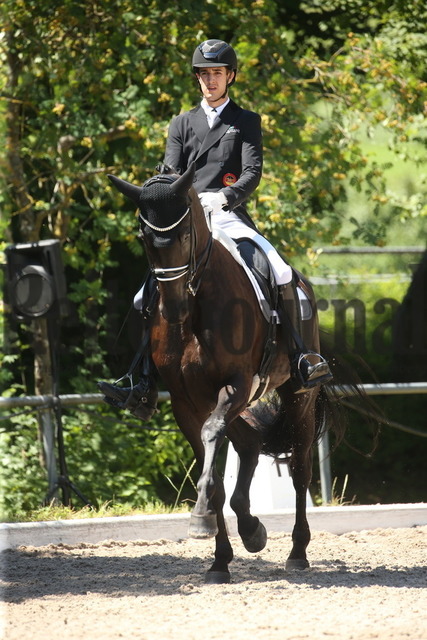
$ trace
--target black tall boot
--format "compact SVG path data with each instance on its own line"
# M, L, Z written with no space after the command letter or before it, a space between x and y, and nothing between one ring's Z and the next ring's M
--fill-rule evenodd
M158 301L158 290L155 282L149 273L144 288L144 295L142 303L142 338L140 347L131 365L129 372L114 384L102 381L98 382L98 387L104 395L104 400L111 405L123 409L127 409L135 416L144 421L149 421L157 410L158 391L156 382L158 375L151 357L150 334L151 321ZM132 375L134 371L139 371L139 380L137 384L129 387L120 387L117 383L127 378L132 382Z
M288 336L288 351L291 364L291 379L295 394L306 391L317 385L324 383L333 378L327 362L321 355L315 352L307 350L304 345L302 337L302 326L299 296L294 281L292 281L288 284L278 286L279 302L279 314Z
M149 421L157 410L158 391L154 375L151 374L141 373L139 381L135 386L127 387L123 387L102 381L98 383L98 387L104 395L104 400L111 405L123 409L127 409L136 417L144 421Z

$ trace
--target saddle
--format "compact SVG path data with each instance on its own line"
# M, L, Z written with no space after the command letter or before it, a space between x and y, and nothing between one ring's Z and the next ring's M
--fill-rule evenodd
M235 240L238 251L245 264L251 272L258 285L267 304L268 309L262 308L267 318L277 309L277 301L278 299L277 286L269 261L264 251L253 241L247 238L244 238ZM312 316L312 305L310 299L310 288L303 275L297 270L292 267L293 278L299 295L301 320L309 320Z
M277 287L272 269L265 253L255 242L248 238L242 238L235 240L237 248L242 258L254 277L261 291L271 310L277 309Z

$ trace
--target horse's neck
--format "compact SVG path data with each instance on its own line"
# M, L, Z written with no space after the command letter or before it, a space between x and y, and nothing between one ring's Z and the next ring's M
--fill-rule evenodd
M205 248L211 240L212 233L208 225L203 207L198 201L193 204L193 224L195 229L197 240L197 253L199 254L203 252Z

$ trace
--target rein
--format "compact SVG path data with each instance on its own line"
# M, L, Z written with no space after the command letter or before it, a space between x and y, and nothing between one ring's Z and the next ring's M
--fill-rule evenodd
M206 268L210 258L213 242L212 233L209 234L209 240L200 257L196 262L195 258L196 234L192 225L192 240L190 252L190 262L192 259L192 266L190 270L190 277L187 283L187 290L191 295L195 296L197 292L201 282L201 276L195 286L193 286L193 282L195 278L197 272L201 266L203 261L205 261L202 269ZM193 244L193 236L194 238L194 247Z

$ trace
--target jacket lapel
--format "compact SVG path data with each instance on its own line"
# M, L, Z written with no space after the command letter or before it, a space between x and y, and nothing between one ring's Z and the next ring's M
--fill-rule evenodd
M207 134L210 130L207 121L206 115L204 111L200 105L191 111L192 115L191 122L191 126L194 132L202 144Z
M231 99L228 104L216 119L211 129L206 133L199 151L197 158L198 159L212 147L216 144L221 137L227 132L229 128L236 120L241 112L241 108L237 106ZM205 115L202 108L199 109Z

